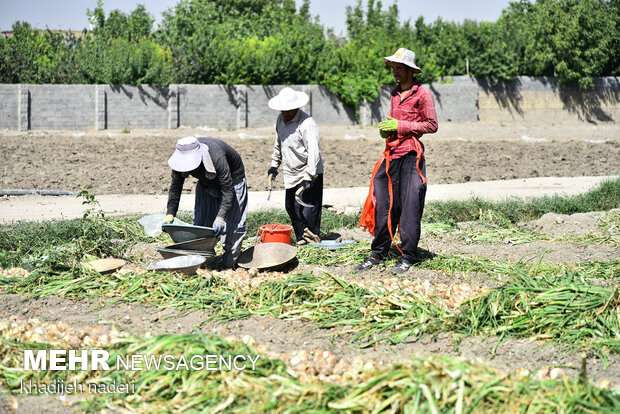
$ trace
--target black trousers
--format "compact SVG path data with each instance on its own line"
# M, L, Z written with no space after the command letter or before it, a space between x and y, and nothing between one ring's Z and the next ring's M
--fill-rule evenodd
M415 261L417 248L421 232L421 221L424 205L427 186L423 183L416 167L416 151L412 151L402 157L394 160L390 160L389 173L392 182L393 200L391 215L392 233L396 237L396 229L398 224L402 243L400 247L403 252L403 257L410 262ZM388 215L390 203L388 178L385 169L385 159L374 177L374 195L377 201L375 213L375 236L371 245L371 256L377 258L383 258L388 252L392 242L388 228ZM420 161L420 171L426 177L424 157Z
M318 236L320 231L320 227L322 210L323 186L323 174L318 174L317 178L315 179L310 188L306 189L301 196L302 201L314 207L304 207L295 201L295 193L301 184L286 190L285 199L285 207L291 221L297 240L303 239L303 232L306 227L311 231Z

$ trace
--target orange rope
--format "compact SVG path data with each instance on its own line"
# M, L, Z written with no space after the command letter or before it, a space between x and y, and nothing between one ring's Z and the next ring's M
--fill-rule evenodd
M369 192L364 204L358 226L363 228L363 230L368 231L372 235L374 235L375 223L375 216L376 200L374 196L374 179L376 174L382 163L385 158L385 152L384 152L374 166L372 174L370 183Z
M393 203L393 191L391 178L389 174L390 154L390 149L399 145L405 139L411 137L403 137L403 138L389 142L386 139L386 146L383 153L373 168L369 189L369 193L365 201L358 226L369 232L373 237L376 224L375 220L376 200L374 196L374 178L384 159L386 162L386 174L388 178L388 191L390 200L390 204L388 212L388 228L391 240L395 244L402 256L403 252L395 241L392 229L391 214ZM416 149L416 167L419 175L422 179L423 184L427 182L427 178L422 173L420 169L420 162L422 154L422 147L420 141L413 135Z
M386 156L386 174L388 178L388 189L390 201L390 206L389 206L387 222L389 233L392 241L402 255L404 254L396 242L395 242L393 234L392 227L391 213L393 205L393 191L391 178L389 174L389 168L390 158L389 153Z

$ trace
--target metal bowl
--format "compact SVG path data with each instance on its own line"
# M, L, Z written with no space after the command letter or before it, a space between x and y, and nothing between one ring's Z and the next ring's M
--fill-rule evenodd
M188 250L174 249L167 247L165 248L158 248L159 254L165 259L181 256L185 256L196 255L201 256L207 259L213 259L216 255L215 251L200 251Z
M165 247L168 249L185 250L192 251L207 252L214 251L215 246L218 241L218 237L206 237L179 243Z
M182 255L159 261L152 263L144 268L148 270L159 271L177 271L189 275L195 275L198 267L207 261L202 255L193 255Z
M216 231L214 228L184 224L162 224L162 230L170 234L172 240L176 243L180 243L202 238L214 237Z

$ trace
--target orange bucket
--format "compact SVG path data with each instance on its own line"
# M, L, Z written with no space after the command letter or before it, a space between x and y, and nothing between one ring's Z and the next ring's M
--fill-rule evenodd
M291 240L292 230L293 230L292 226L279 224L280 223L273 223L275 224L264 225L259 228L258 233L260 235L260 239L262 243L269 243L276 242L290 244Z

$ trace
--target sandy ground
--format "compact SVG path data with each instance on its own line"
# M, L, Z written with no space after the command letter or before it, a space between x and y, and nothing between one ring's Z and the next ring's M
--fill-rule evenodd
M250 194L250 209L282 208L284 195L280 176L268 201L266 176L273 144L272 128L248 129L231 131L180 128L176 130L136 130L126 134L119 131L0 131L0 195L16 190L57 190L75 192L86 189L96 195L105 213L159 213L164 211L171 176L167 162L177 138L188 135L217 137L229 143L239 151L244 161ZM536 125L476 123L441 124L438 133L422 137L426 146L427 174L429 181L428 200L462 199L474 196L496 200L508 198L561 194L569 195L586 191L600 182L601 177L620 174L620 127L616 125L565 124L561 125ZM320 127L322 154L325 166L325 204L341 209L348 206L359 207L364 202L372 169L384 146L375 127ZM0 222L54 218L73 218L83 215L82 199L71 197L21 197L0 197ZM181 210L190 210L194 207L192 195L181 199ZM193 193L195 180L189 179L184 188L185 193Z
M452 184L429 184L426 197L426 201L464 200L474 197L496 201L516 198L521 199L557 195L569 196L586 192L611 177L544 177L509 180L498 180ZM0 197L0 208L2 212L0 223L57 219L70 219L82 217L91 206L83 204L84 198L76 196L56 196L32 194ZM95 196L98 203L97 209L103 211L106 215L153 214L165 213L167 195L141 194L104 194ZM368 193L368 187L351 187L349 188L325 188L323 196L323 206L339 212L353 213L361 210ZM250 191L248 195L248 207L250 212L261 210L282 209L284 205L285 193L282 189L270 192L266 191ZM193 211L194 197L191 193L181 197L180 211Z
M78 191L88 188L95 194L167 194L170 183L170 171L167 162L179 137L191 135L221 138L236 148L243 158L250 191L267 190L266 172L269 167L274 135L268 128L260 129L230 131L186 129L170 130L118 132L67 131L22 133L7 131L0 132L0 190L15 189L61 190ZM547 126L477 124L442 124L437 134L422 137L426 146L427 174L430 184L446 184L539 177L606 176L620 173L620 125L593 126L586 124ZM320 126L322 155L325 166L325 188L363 187L368 185L373 166L381 154L384 144L374 127L341 128ZM282 189L282 182L279 176L274 189ZM191 192L194 186L186 183L184 191Z

